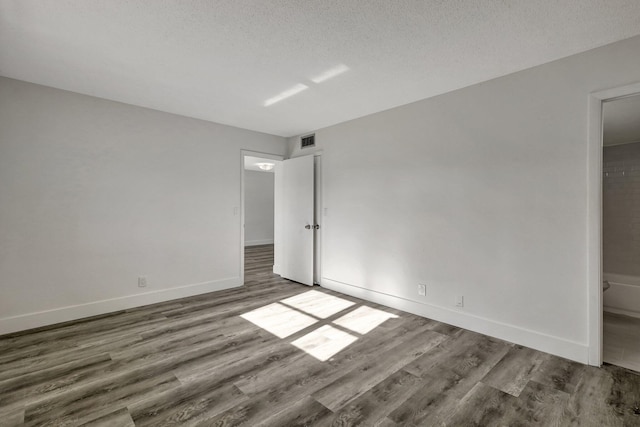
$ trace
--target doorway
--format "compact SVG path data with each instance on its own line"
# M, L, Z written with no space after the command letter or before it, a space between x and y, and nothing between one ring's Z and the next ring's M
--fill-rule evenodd
M288 279L311 286L320 282L321 235L322 198L321 185L321 152L286 160L281 156L242 150L241 155L242 172L241 185L241 237L240 247L242 284L246 283L246 272L246 264L249 259L252 268L257 268L262 276L276 274ZM272 263L267 272L265 263ZM255 277L251 276L251 282L256 281Z
M280 244L277 240L278 230L276 193L275 189L276 183L275 172L283 160L283 156L242 150L241 155L241 170L240 261L240 275L242 284L246 284L246 273L255 273L255 271L246 272L247 257L250 257L251 268L260 270L262 276L266 270L271 273L277 270L274 259L275 247ZM250 278L255 281L255 277Z
M636 94L604 101L603 106L602 222L603 316L603 362L613 364L640 372L640 107L640 95Z
M587 289L588 305L587 309L588 337L588 349L587 360L590 365L600 366L603 360L603 259L602 219L603 205L603 106L605 102L635 95L640 93L640 82L629 85L590 93L588 100L588 134L587 157L587 249Z

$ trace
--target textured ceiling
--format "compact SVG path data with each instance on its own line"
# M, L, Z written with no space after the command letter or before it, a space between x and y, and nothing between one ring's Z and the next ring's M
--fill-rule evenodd
M283 136L291 136L456 89L640 34L640 1L636 0L317 0L172 0L0 0L0 75L146 107ZM277 102L279 94L298 90L297 94Z
M603 142L605 146L623 144L636 142L640 142L640 96L636 95L604 103L603 110Z

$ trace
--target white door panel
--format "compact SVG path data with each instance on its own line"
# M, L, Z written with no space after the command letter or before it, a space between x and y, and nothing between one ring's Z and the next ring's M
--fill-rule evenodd
M282 277L311 286L313 286L314 261L314 156L305 156L282 161L283 183L283 248Z

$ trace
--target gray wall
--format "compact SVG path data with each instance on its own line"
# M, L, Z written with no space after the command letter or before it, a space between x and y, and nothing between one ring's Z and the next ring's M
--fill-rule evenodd
M587 295L588 106L589 93L637 82L640 75L640 38L637 37L460 90L316 131L317 149L322 150L324 208L322 284L335 289L585 362L588 348ZM290 138L290 153L294 156L309 152L298 148L298 138ZM427 297L417 295L417 283L427 284ZM455 296L464 296L464 307L455 307Z
M282 138L160 112L0 77L0 333L233 286L240 285L240 205L241 149L283 154L287 146ZM148 287L139 289L136 278L147 275Z
M274 239L274 172L262 172L245 170L245 244L249 245L272 244Z

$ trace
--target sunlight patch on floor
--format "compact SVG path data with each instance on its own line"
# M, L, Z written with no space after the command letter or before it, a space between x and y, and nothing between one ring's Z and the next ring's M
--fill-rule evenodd
M241 317L264 329L280 338L285 338L319 321L318 320L278 303L275 303L256 309L241 315Z
M333 322L335 324L358 333L361 334L365 334L371 331L389 319L396 318L399 316L366 306L361 306L355 310L346 314Z
M311 290L242 314L242 318L269 332L282 339L289 337L319 322L323 324L314 326L313 330L290 343L321 361L326 361L345 348L389 319L399 318L394 314L388 313L382 310L362 305L332 321L331 316L338 317L340 312L356 305L354 302L318 291Z
M325 325L292 342L293 345L321 361L325 361L349 345L357 340L357 337L340 330L329 325Z
M334 296L312 290L280 301L287 305L312 315L318 318L325 319L355 304L356 303Z

